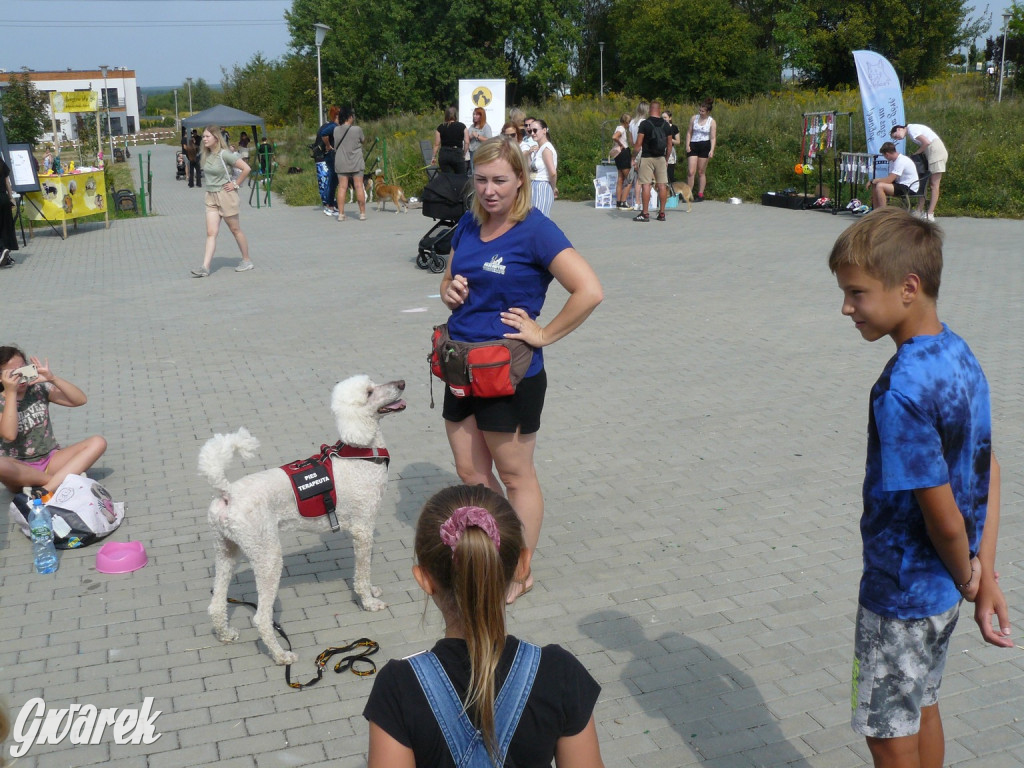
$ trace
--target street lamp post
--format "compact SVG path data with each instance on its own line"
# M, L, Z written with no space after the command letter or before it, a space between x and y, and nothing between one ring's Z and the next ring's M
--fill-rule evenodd
M603 54L605 43L603 42L599 42L600 56L600 97L603 101L604 90L603 83Z
M178 110L178 102L177 100L178 90L174 88L175 119L175 127L176 133L180 131L180 122Z
M111 122L109 106L109 100L107 88L107 75L108 65L99 65L104 81L104 105L106 112L108 131L108 136L110 152L110 162L113 162L114 157Z
M325 118L323 108L322 90L321 69L321 46L330 27L321 23L314 23L315 35L315 44L317 52L318 93L318 116L319 124L323 123Z
M1004 30L1001 63L999 73L999 85L997 102L1001 102L1003 86L1003 82L1005 74L1005 56L1008 22L1011 17L1010 12L1004 12L1002 15L1004 22Z
M189 109L190 117L193 111L192 104L192 93L191 89L192 81L192 77L187 77L188 90L189 100Z

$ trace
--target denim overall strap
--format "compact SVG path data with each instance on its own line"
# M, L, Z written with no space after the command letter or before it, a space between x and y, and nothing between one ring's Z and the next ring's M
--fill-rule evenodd
M495 735L500 759L503 762L516 728L524 710L538 670L541 653L540 647L521 640L509 673L495 702Z
M459 698L436 656L429 651L408 658L457 766L464 768L479 766L490 768L491 763L483 743L482 734L474 728ZM540 660L540 647L521 641L508 676L495 703L495 725L500 759L502 763L529 696Z
M427 651L408 658L447 744L449 750L457 766L463 766L463 759L471 752L475 742L483 740L464 711L462 703L437 658L432 652Z

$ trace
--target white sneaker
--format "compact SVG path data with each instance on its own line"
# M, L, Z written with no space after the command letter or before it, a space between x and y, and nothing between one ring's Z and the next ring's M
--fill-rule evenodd
M934 214L930 213L928 213L924 215L924 217L927 221L934 222L935 218Z

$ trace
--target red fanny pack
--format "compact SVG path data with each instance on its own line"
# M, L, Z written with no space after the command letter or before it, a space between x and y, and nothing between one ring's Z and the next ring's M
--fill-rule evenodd
M446 383L453 394L458 397L496 398L512 395L528 370L533 358L534 348L520 340L505 339L493 341L472 343L455 341L450 338L446 323L433 328L431 351L428 357L431 373Z

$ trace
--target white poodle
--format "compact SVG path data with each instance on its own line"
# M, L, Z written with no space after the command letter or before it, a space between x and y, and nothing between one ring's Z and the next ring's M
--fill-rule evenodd
M280 530L302 530L325 533L332 527L327 516L309 518L299 515L291 480L281 468L267 469L231 482L224 475L236 452L250 459L260 444L244 427L232 434L217 434L200 449L198 469L220 493L209 508L208 518L217 540L213 596L208 610L218 637L224 643L237 639L239 633L227 625L227 591L241 549L252 565L258 593L258 608L253 621L277 664L293 664L298 657L282 648L272 629L272 615L283 565ZM380 589L370 583L371 561L375 520L387 483L387 463L381 459L342 458L334 456L332 462L337 501L337 515L341 528L351 532L355 555L354 589L364 610L376 611L385 608ZM407 404L400 398L406 383L401 380L378 385L362 374L338 383L333 390L331 405L341 440L349 447L385 449L379 422L383 415L403 411Z

